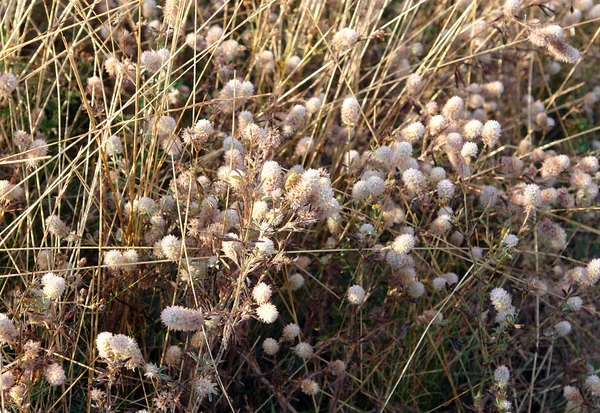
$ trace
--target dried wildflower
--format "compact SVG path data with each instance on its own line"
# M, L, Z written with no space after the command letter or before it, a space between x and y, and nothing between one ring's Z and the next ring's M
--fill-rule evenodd
M334 36L332 40L332 44L334 48L338 51L342 52L350 49L358 42L359 38L358 33L354 30L350 28L346 27L338 31Z
M438 195L442 200L446 201L450 201L454 195L455 189L454 184L450 181L446 179L441 179L437 184L437 191Z
M18 82L16 76L11 73L2 73L0 76L0 101L8 98L12 92L16 89Z
M181 251L182 243L176 236L172 235L166 235L160 242L161 250L165 257L172 261L176 261L179 259Z
M8 201L15 201L21 199L23 195L23 191L20 187L13 185L7 180L0 180L0 200L6 199Z
M401 137L408 142L412 144L419 142L424 137L426 130L424 125L420 122L413 122L401 131Z
M441 277L445 278L449 286L457 283L459 279L457 275L455 273L449 272L451 273L446 273L441 275Z
M303 379L300 384L301 390L304 393L310 396L315 396L319 393L320 389L320 388L317 382L311 379Z
M580 54L579 50L568 44L563 41L557 41L553 42L549 42L547 46L547 50L549 54L557 60L567 63L573 64L577 62L580 58Z
M448 282L446 278L442 277L437 277L432 280L432 287L437 291L441 291L445 289Z
M430 133L433 135L438 135L441 131L445 129L448 123L446 119L443 115L436 115L430 118L429 125Z
M468 159L472 157L476 157L478 153L478 148L476 143L472 142L465 142L461 150L461 155L466 159Z
M6 343L11 344L15 341L18 336L18 332L11 321L6 314L0 313L0 343L2 344Z
M348 301L352 304L357 305L359 305L363 303L365 299L366 293L364 289L360 286L358 285L354 285L350 287L349 288L347 294Z
M405 185L408 190L414 193L420 193L425 190L426 184L426 179L422 172L414 168L410 168L402 173L402 179Z
M266 50L261 52L257 56L256 61L256 65L259 69L263 70L268 73L274 72L275 66L275 62L273 52Z
M259 304L263 304L269 301L272 294L272 290L270 286L263 282L260 282L253 288L252 295L255 301Z
M279 350L279 345L275 339L269 337L264 340L262 346L265 353L271 356L274 356Z
M490 148L493 148L498 142L501 135L501 127L500 123L494 120L490 120L485 123L481 132L482 140L484 144Z
M539 186L535 184L530 184L525 187L523 194L523 198L522 203L526 211L530 211L536 209L541 203L541 192Z
M56 236L61 239L67 236L68 232L68 228L64 223L59 217L55 215L50 215L45 221L48 232Z
M503 242L506 246L514 248L515 247L516 247L519 241L519 239L516 235L512 234L508 234L504 237Z
M293 341L299 336L300 332L300 328L297 324L293 323L289 323L291 324L286 325L283 330L283 338L288 341Z
M407 89L409 93L409 94L414 95L413 96L418 94L421 90L423 85L423 80L421 76L415 73L416 74L411 74L407 79Z
M269 324L275 322L278 317L279 313L275 305L269 302L267 302L262 304L256 309L257 315L260 321L264 323Z
M464 104L463 99L457 96L453 96L453 97L449 99L442 109L442 114L445 119L452 121L460 119L463 113L464 108Z
M494 382L497 386L502 388L507 386L510 379L510 371L506 366L502 365L498 367L497 367L494 372Z
M328 368L331 373L335 376L340 376L344 374L346 370L346 364L341 360L335 360L333 361L328 363Z
M161 311L161 320L165 326L175 331L196 331L202 328L204 324L204 317L202 311L199 309L195 309L178 306L170 306Z
M591 375L586 378L585 385L588 390L592 395L596 397L600 396L600 377L596 376L597 375Z
M566 302L566 306L572 311L576 311L574 312L580 311L583 305L583 301L580 297L576 296L572 297L570 297Z
M582 280L582 284L586 286L595 286L600 279L600 259L597 258L592 260L588 263L585 273L586 277Z
M383 194L385 190L385 182L378 176L374 175L365 180L362 179L355 183L352 189L352 198L357 201L362 202L366 201L370 199L373 200Z
M505 17L510 19L517 15L519 10L521 6L521 0L506 0L502 8L502 11Z
M410 284L408 288L407 292L409 296L416 299L417 298L422 297L425 292L425 288L424 284L418 281L415 281Z
M217 384L213 382L210 378L204 377L197 380L193 382L194 391L196 392L196 396L200 399L202 399L207 396L210 398L214 395L218 394L217 388Z
M183 353L180 347L175 345L172 345L167 348L165 355L165 364L168 366L175 366L179 364L182 358Z
M305 342L299 342L293 349L293 350L296 355L304 360L307 360L313 357L314 353L313 347L309 344Z
M316 97L312 97L306 102L305 106L308 113L312 115L318 113L321 108L323 103L321 98L314 96Z
M58 386L62 385L65 381L67 377L65 372L63 368L60 364L56 363L52 363L44 368L44 375L51 386Z
M294 72L300 65L302 61L302 59L298 56L293 55L295 56L291 56L285 61L284 70L285 74L290 74Z
M9 371L2 373L0 376L0 391L4 391L9 389L14 385L15 381L14 374L10 371Z
M565 336L569 334L572 330L572 326L570 322L565 320L558 323L554 326L555 333L559 336Z
M288 282L288 283L293 292L303 287L305 283L305 279L304 278L301 274L297 273L295 273L289 277Z
M185 143L194 145L198 150L203 148L203 147L209 140L213 133L213 128L210 120L202 119L197 122L193 128L189 128L185 129L182 133L182 138Z
M140 62L148 71L151 74L158 72L162 67L168 60L170 56L170 52L166 49L161 49L157 51L150 50L143 52L140 57Z
M57 300L61 297L65 290L66 286L65 279L53 273L46 273L42 278L43 292L45 296L52 300Z
M96 342L97 348L100 356L109 362L125 362L125 367L129 369L133 370L143 362L143 358L140 350L135 340L122 334L114 335L108 332L103 332L97 335Z
M355 126L359 120L360 112L360 107L354 97L348 97L343 100L341 111L341 119L343 124L349 127Z

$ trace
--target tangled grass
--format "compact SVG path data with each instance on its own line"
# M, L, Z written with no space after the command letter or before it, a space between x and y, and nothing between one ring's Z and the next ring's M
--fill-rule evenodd
M600 269L598 194L599 107L600 5L591 0L508 1L446 0L281 0L259 1L124 0L0 2L0 269L0 402L4 412L194 412L198 411L369 412L592 412L600 410L598 313Z

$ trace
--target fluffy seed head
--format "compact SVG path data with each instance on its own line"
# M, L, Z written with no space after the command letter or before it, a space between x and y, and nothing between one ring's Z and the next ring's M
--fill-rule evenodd
M181 360L182 356L182 351L180 347L176 345L172 345L167 348L165 355L165 364L169 366L175 366L179 364Z
M305 280L303 276L299 273L292 274L289 278L288 282L292 291L295 291L301 288L305 284Z
M18 336L18 332L12 322L6 314L0 313L0 343L4 344L5 343L10 344L14 342Z
M172 235L166 235L160 242L161 250L165 257L173 261L179 260L182 243L176 236Z
M341 119L343 124L349 127L355 126L359 119L360 113L360 108L357 101L352 97L348 97L343 100L341 111Z
M442 109L442 115L447 119L451 121L458 120L462 116L464 108L464 104L463 99L457 96L453 96L453 97L449 99Z
M289 323L291 324L286 325L283 330L283 338L288 341L294 341L296 337L298 337L300 333L300 328L297 324L293 323Z
M406 233L407 234L402 234L395 238L391 246L392 250L399 254L405 254L411 251L415 246L416 241L414 235Z
M65 290L66 286L65 279L53 273L46 273L42 278L43 292L45 296L52 300L57 300L61 297Z
M510 377L510 371L507 366L502 365L498 367L497 367L494 372L494 381L497 386L502 387L506 387L508 384Z
M270 286L263 282L259 282L252 290L252 295L254 299L258 304L262 304L268 302L272 294L272 290Z
M300 384L301 390L304 393L310 396L315 396L319 393L320 389L320 388L317 382L311 379L303 379Z
M65 372L63 368L60 364L56 363L52 363L44 368L44 375L51 386L59 386L63 384L67 378Z
M516 247L519 241L519 239L516 235L512 234L508 234L504 237L503 242L503 243L509 247Z
M275 322L279 314L276 306L269 302L261 304L256 310L257 314L260 321L264 323L269 324Z
M423 85L423 80L421 76L415 73L414 73L407 77L407 89L410 95L416 95L420 92Z
M354 30L347 27L340 30L335 34L333 38L332 43L335 49L342 52L351 48L358 42L359 38L358 33Z
M268 355L272 356L276 354L279 350L279 346L278 342L274 339L269 337L264 340L262 345L263 349L264 352Z
M303 342L299 342L293 349L294 353L299 357L305 360L309 359L313 356L314 352L313 348L309 343Z
M491 148L495 146L498 142L501 135L501 127L500 123L494 120L490 120L485 123L481 132L482 140L485 145Z
M195 331L200 329L204 324L204 318L201 310L197 309L188 308L180 306L170 306L161 311L161 320L165 326L175 331Z
M425 134L426 130L425 126L420 122L413 122L402 130L401 135L403 139L412 144L421 141Z
M349 288L347 294L348 301L352 304L357 305L359 305L363 303L365 299L366 293L364 289L360 286L358 285L354 285L350 287Z
M530 184L525 187L523 194L523 205L527 211L533 210L538 207L541 203L541 192L539 186L535 184Z
M572 326L570 322L565 320L558 323L554 326L555 331L558 336L565 336L569 334L572 330Z

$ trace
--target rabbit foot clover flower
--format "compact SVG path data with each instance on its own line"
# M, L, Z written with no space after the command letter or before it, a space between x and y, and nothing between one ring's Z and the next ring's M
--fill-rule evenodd
M202 311L198 309L187 308L180 306L169 306L162 311L161 316L161 320L165 326L175 331L198 331L204 324L204 317Z

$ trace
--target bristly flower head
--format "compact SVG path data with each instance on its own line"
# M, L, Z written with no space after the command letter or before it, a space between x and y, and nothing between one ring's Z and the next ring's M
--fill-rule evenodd
M162 311L161 315L161 319L164 325L175 331L195 331L200 329L204 324L204 319L202 311L198 309L187 308L180 306L169 306Z
M335 34L333 38L332 43L335 49L341 52L345 51L351 48L358 42L359 38L358 33L354 30L347 27L340 30Z

